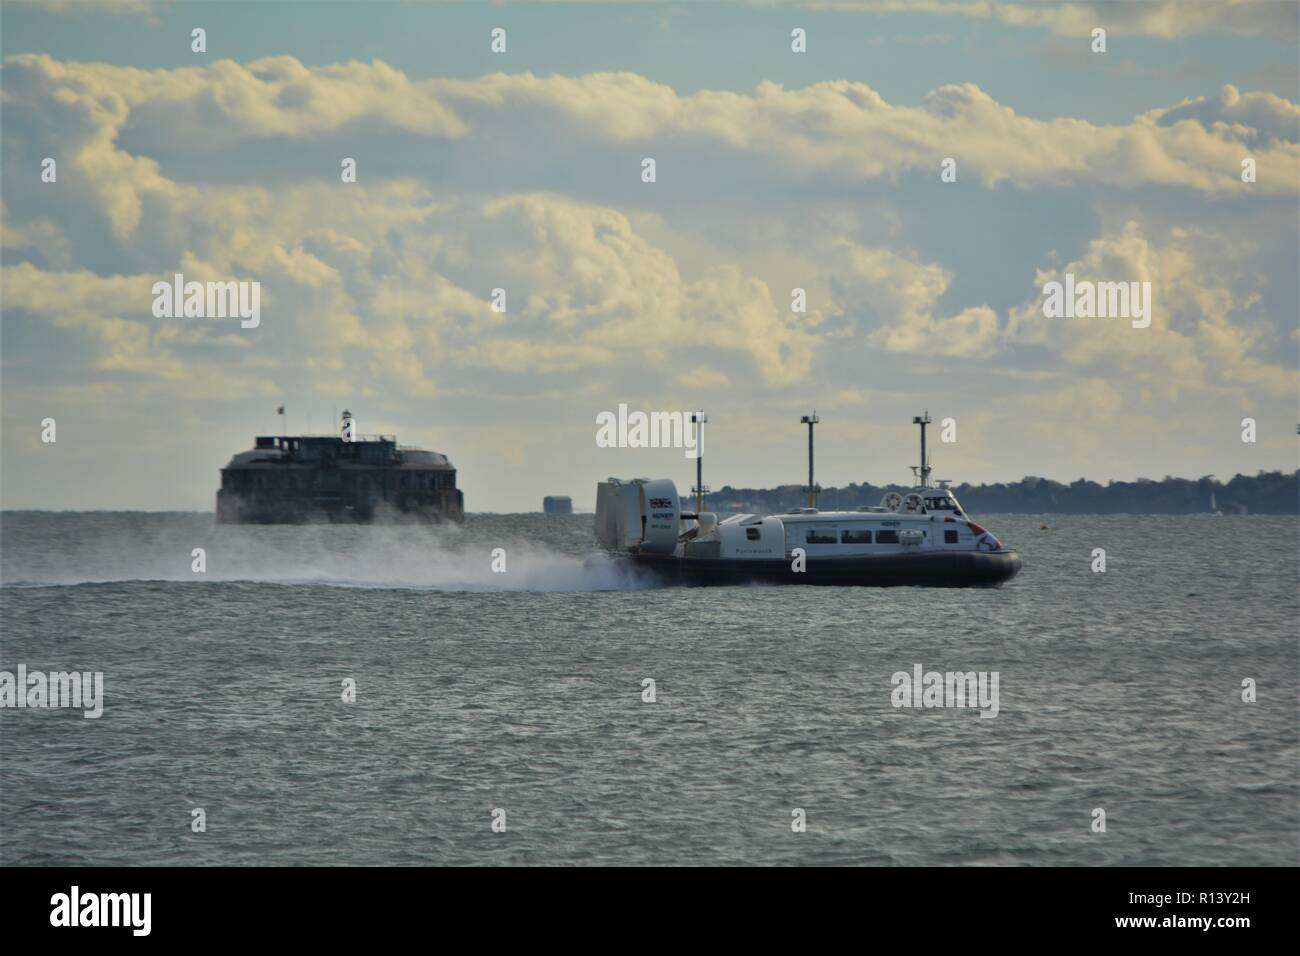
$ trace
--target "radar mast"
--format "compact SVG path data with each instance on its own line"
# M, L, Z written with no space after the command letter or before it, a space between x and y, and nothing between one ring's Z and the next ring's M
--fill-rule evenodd
M931 470L927 457L926 434L926 428L932 421L927 409L921 416L914 416L913 423L920 426L920 465L912 468L918 481L918 486L923 489L929 487L929 478Z

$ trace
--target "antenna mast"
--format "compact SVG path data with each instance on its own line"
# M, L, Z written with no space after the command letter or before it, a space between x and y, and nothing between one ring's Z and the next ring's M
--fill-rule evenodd
M812 508L816 507L816 498L821 489L814 482L814 427L820 421L815 411L811 415L802 415L800 422L808 425L808 485L802 489L808 496L808 507Z
M927 409L922 416L913 417L913 423L920 425L920 452L921 456L919 468L912 469L917 473L920 488L928 488L931 469L928 462L926 443L926 426L932 422Z
M691 421L696 427L696 483L692 490L696 496L696 514L704 512L704 497L709 489L703 484L702 477L703 442L703 426L708 420L702 409L691 414Z

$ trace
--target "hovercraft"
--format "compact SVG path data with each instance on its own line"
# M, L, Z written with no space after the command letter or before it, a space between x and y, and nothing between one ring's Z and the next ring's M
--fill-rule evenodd
M604 549L673 585L719 585L753 583L871 586L984 587L1001 585L1021 571L1019 552L1005 548L999 539L969 517L949 488L929 486L929 468L923 453L918 487L906 494L890 491L879 504L850 511L822 511L813 507L797 508L780 515L735 514L722 518L711 512L683 512L675 483L669 479L614 479L597 484L596 537Z

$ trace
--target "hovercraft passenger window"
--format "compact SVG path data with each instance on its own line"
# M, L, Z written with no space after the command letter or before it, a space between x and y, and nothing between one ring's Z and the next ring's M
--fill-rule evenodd
M895 544L899 543L898 531L891 529L884 529L878 531L876 535L876 543L883 544Z
M870 530L864 529L858 530L843 530L841 538L841 543L846 544L852 544L871 543L872 539Z
M811 544L834 544L837 540L834 530L826 531L821 531L813 529L809 529L806 534L806 543Z
M955 530L945 530L944 534L945 544L953 544L958 543L958 532Z
M747 540L754 541L760 540L761 536L761 530L757 527L749 527L745 529Z

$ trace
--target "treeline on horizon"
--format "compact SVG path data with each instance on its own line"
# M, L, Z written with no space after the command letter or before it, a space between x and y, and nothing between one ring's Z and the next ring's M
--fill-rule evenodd
M1018 482L974 485L966 483L949 486L964 508L972 513L1155 514L1189 514L1219 511L1225 514L1300 514L1300 470L1293 473L1260 471L1256 476L1237 475L1225 483L1210 475L1197 479L1167 477L1162 480L1111 481L1104 485L1083 478L1069 484L1029 475ZM770 489L745 489L726 486L707 495L706 509L721 513L775 513L806 505L806 496L797 484ZM877 506L888 491L906 494L913 488L897 485L853 484L843 488L824 488L817 499L822 510L852 510L862 506ZM694 507L694 500L683 495L683 507Z

